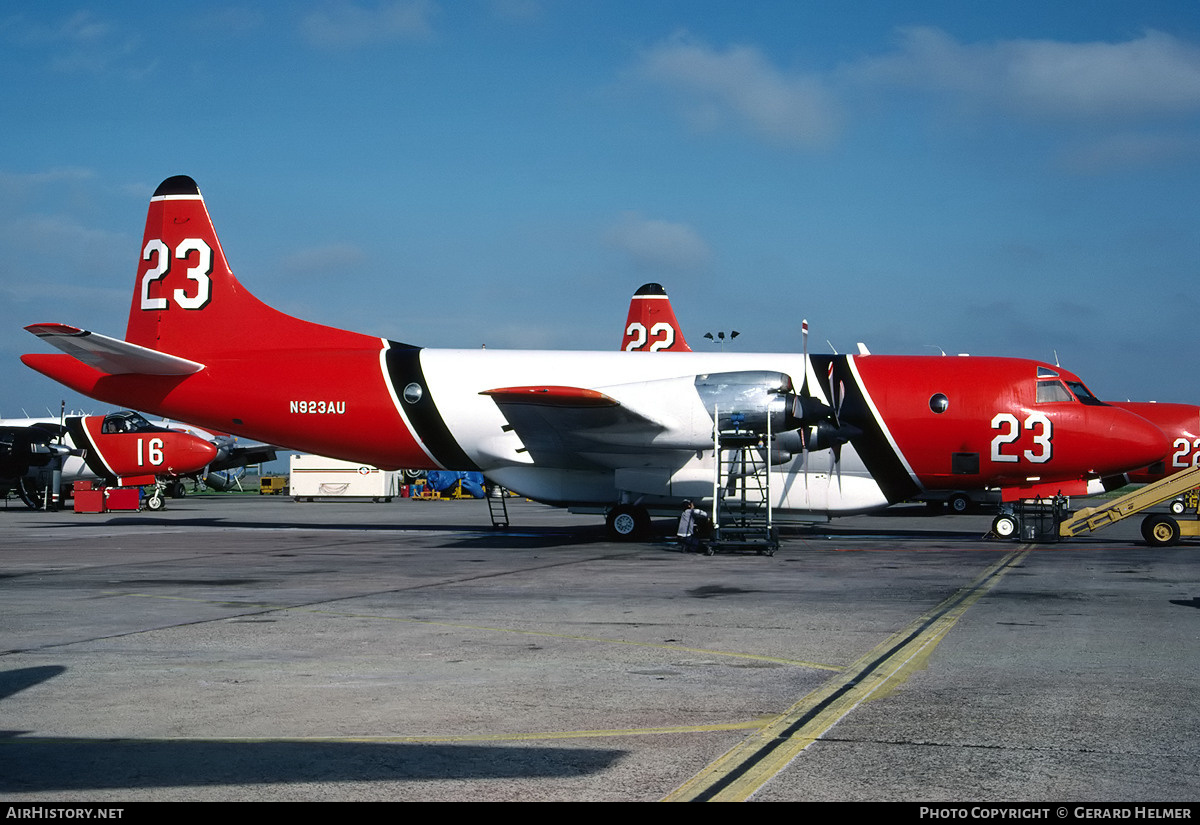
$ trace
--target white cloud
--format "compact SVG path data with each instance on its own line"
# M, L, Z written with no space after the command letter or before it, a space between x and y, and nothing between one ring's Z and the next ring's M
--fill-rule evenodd
M685 224L644 218L636 213L625 213L619 222L606 233L606 240L610 245L622 251L639 268L654 270L666 269L677 272L701 269L708 264L712 256L710 248L693 228Z
M901 47L894 53L845 66L845 77L870 84L907 86L955 95L964 101L1040 117L1067 118L1129 118L1200 111L1200 48L1163 32L1147 31L1141 38L1118 43L1073 43L1045 40L1013 40L982 44L963 44L937 28L916 27L901 30Z
M1064 158L1064 167L1079 173L1087 174L1114 168L1147 167L1200 159L1200 136L1179 134L1151 134L1123 133L1103 136L1082 146L1076 147Z
M820 76L779 70L758 49L748 46L733 46L721 52L684 36L678 36L645 52L638 68L640 74L655 83L679 90L683 96L681 103L691 120L699 126L711 129L730 122L744 127L774 143L812 147L826 144L837 133L839 117L832 98Z
M337 2L328 4L324 10L311 12L303 17L300 23L301 34L310 44L321 48L350 49L377 43L426 38L432 35L431 19L435 8L428 0L390 0L369 6L351 2Z
M43 62L54 71L65 74L113 74L124 79L137 80L151 74L159 64L157 55L147 53L140 34L127 26L117 25L101 19L89 11L80 11L55 22L43 22L18 15L0 21L0 38L30 51L30 61Z
M25 191L44 187L49 184L71 183L95 179L95 172L91 169L80 167L56 167L40 172L21 173L0 170L0 192Z
M697 127L710 130L733 127L777 145L809 149L827 145L840 134L844 112L869 113L854 101L864 93L909 89L928 94L936 105L954 104L962 111L987 118L1016 116L1042 124L1082 124L1091 132L1084 144L1069 151L1089 155L1076 165L1082 172L1085 167L1147 163L1189 155L1200 138L1182 134L1169 138L1131 133L1200 114L1200 45L1155 29L1121 42L1014 39L966 44L937 27L900 28L896 49L807 73L782 67L752 45L712 47L683 34L676 36L642 53L635 67L636 76L671 91L681 112Z
M8 39L21 45L40 46L48 44L65 43L76 45L100 41L111 36L115 31L112 25L98 18L89 11L78 11L66 18L52 23L31 20L23 15L16 15L0 21L0 32Z

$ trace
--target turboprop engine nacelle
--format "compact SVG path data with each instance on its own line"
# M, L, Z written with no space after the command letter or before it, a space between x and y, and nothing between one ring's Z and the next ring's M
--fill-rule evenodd
M781 433L826 420L833 413L832 409L814 398L796 395L791 377L784 373L765 371L741 371L697 375L694 386L709 413L716 411L715 425L721 432L736 430L766 434L769 420L771 433Z

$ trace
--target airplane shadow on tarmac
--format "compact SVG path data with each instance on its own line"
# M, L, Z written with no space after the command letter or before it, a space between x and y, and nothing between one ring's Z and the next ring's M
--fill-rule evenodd
M0 730L0 793L36 793L106 789L260 784L552 778L585 776L605 770L625 754L617 749L400 742L264 741L161 739L107 739L27 736L25 731ZM0 671L0 699L47 681L67 671L63 666L49 666Z
M157 526L259 530L280 530L383 533L394 532L462 535L476 541L492 537L558 545L608 541L603 524L568 527L556 526L512 527L508 529L496 529L477 523L406 524L400 523L378 524L362 524L343 521L335 522L311 522L283 524L278 521L236 519L220 517L160 520L152 516L131 516L109 519L106 524L116 527ZM96 524L81 521L73 524L58 522L44 524L44 529L60 529L65 526L86 529Z
M130 516L110 519L107 523L115 527L158 526L259 530L289 529L318 532L359 532L380 533L395 532L455 535L450 546L500 546L528 548L558 546L615 543L602 523L569 526L511 526L507 529L494 529L478 523L401 524L363 524L344 521L283 524L278 521L213 517L161 520L153 516ZM785 545L788 538L811 538L816 537L909 540L917 541L942 540L982 542L984 535L978 530L891 526L876 528L859 523L846 524L836 521L807 524L779 524L779 530ZM640 545L674 543L675 520L655 520L647 539L628 542L631 548ZM61 529L63 521L45 524L45 529ZM81 521L74 525L82 529L95 525ZM1003 550L1007 542L988 542Z

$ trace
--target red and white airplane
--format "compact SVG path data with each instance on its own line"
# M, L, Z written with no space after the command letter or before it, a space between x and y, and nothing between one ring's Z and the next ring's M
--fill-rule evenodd
M1170 452L1152 464L1123 474L1094 480L1088 487L1091 492L1116 489L1129 483L1150 483L1200 464L1200 406L1175 403L1137 402L1110 402L1112 406L1130 411L1154 424L1166 435L1170 443ZM691 351L664 287L656 283L648 283L639 288L631 298L622 348L640 351L656 351L646 330L655 329L654 340L663 344L656 349L675 351ZM971 501L962 491L955 491L959 495L950 495L949 500L952 510L963 513L967 508L961 503ZM1063 390L1060 394L1064 401L1069 395Z
M1167 437L1170 443L1169 452L1160 460L1146 467L1127 473L1127 480L1136 483L1150 483L1194 466L1200 466L1200 406L1174 403L1140 402L1114 402L1113 406L1130 411L1157 425Z
M183 175L165 180L151 199L125 340L119 340L54 322L26 328L67 354L24 354L26 365L91 397L294 449L389 468L474 470L526 497L580 511L608 513L609 525L639 533L652 512L676 512L679 500L711 497L714 483L713 424L771 431L772 495L778 513L830 514L867 510L909 498L923 489L997 486L1013 498L1082 492L1088 479L1146 466L1168 452L1163 432L1135 414L1098 402L1075 374L1039 362L1008 358L667 352L652 358L635 352L433 350L324 326L285 315L254 298L231 273L196 182ZM252 342L211 334L213 330L255 329Z
M149 498L151 509L159 509L163 503L157 480L176 479L201 472L218 457L218 448L211 441L188 432L154 425L136 412L125 410L104 415L66 415L60 423L49 419L6 420L0 423L0 487L16 490L28 506L38 506L36 499L40 491L52 486L56 472L60 486L77 480L100 479L113 486L135 486L156 485L155 493Z

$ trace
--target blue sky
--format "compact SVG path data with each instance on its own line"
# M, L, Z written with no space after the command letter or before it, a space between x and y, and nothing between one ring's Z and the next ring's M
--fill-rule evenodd
M852 350L862 340L876 353L1013 355L1060 362L1081 374L1101 398L1200 402L1196 322L1200 317L1200 6L1193 2L623 2L576 0L410 0L258 3L0 3L0 414L102 406L72 395L18 363L18 354L45 349L22 326L59 320L117 336L123 334L149 195L163 178L183 173L198 180L235 273L262 300L305 318L420 345L616 349L630 294L648 280L664 284L695 347L705 331L737 329L743 351L798 351L802 316L810 320L814 350ZM213 330L213 335L253 336L255 330Z

